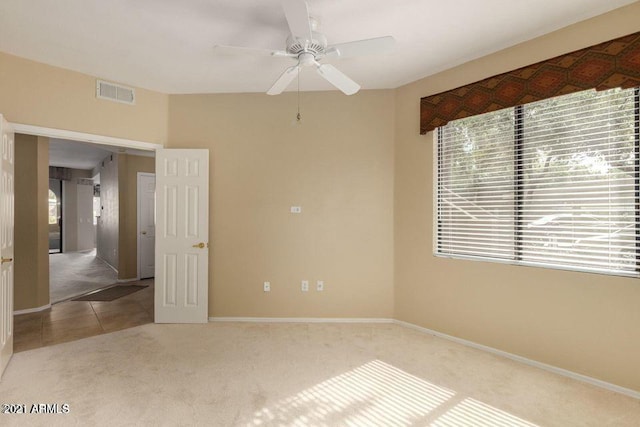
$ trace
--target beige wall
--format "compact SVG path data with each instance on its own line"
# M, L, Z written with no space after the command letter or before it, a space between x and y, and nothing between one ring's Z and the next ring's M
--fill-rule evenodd
M640 309L640 287L637 280L480 262L441 259L432 257L432 135L419 136L419 98L639 30L640 2L627 7L391 91L364 91L350 98L336 92L302 93L303 125L293 126L296 98L291 92L277 97L255 94L167 96L139 89L136 107L94 99L94 78L0 53L0 109L9 121L163 143L173 148L209 148L211 161L210 234L210 316L394 317L640 391ZM48 303L46 291L29 293L16 284L16 310ZM37 267L45 264L46 255L29 263L38 283L47 271ZM46 231L32 238L34 246L47 248ZM299 290L301 279L311 280L311 290L305 294ZM321 294L312 289L316 280L324 280L326 289ZM262 281L272 281L272 293L262 293ZM290 215L289 206L302 205L302 215ZM34 296L39 301L29 304L21 301ZM21 256L16 251L17 275ZM47 201L38 189L38 200Z
M49 159L48 138L38 137L16 134L15 139L15 243L14 310L20 310L45 306L49 303L48 213L48 194L49 174L48 163Z
M118 279L131 279L137 277L137 173L142 172L155 173L155 158L124 154L119 155L119 195L120 205L119 260Z
M134 106L98 99L95 94L96 78L91 76L27 60L0 52L0 112L11 122L131 139L163 144L167 139L168 107L168 95L141 89L136 89L136 102Z
M419 136L419 106L420 98L568 52L640 30L640 2L630 6L572 26L400 88L396 92L395 201L395 316L399 319L640 391L640 283L634 279L487 263L436 258L432 256L433 198L432 135Z
M208 148L210 152L210 299L209 316L391 317L393 310L393 194L393 131L394 91L364 91L349 97L337 92L302 93L303 124L295 127L296 98L293 92L274 97L261 94L205 95L170 96L170 148ZM311 281L311 291L301 293L300 282L304 279ZM325 280L325 292L314 291L316 280ZM272 291L264 294L262 288L263 281L271 281ZM288 211L293 205L302 207L302 214L293 215Z

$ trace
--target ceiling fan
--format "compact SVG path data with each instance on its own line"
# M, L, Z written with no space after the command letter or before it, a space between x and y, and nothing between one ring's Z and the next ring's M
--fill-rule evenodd
M359 85L331 64L321 64L320 61L325 57L334 57L338 58L383 53L390 51L395 42L393 36L387 36L336 44L328 46L326 36L319 31L318 21L309 15L308 5L305 0L282 0L285 16L291 33L286 42L286 50L279 50L257 49L242 47L216 45L215 48L218 52L247 54L280 57L289 57L297 61L297 64L286 69L267 92L270 96L282 93L298 74L302 67L315 67L317 73L326 80L347 95L355 94L360 89Z

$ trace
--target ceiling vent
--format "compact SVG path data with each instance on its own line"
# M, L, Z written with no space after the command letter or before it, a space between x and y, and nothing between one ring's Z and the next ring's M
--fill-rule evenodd
M135 89L116 84L100 80L97 80L96 87L96 94L97 98L104 99L127 104L134 105L135 103Z

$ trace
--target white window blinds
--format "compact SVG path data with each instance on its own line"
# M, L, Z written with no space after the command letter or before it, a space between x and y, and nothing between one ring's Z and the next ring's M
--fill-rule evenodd
M478 256L512 259L514 254L514 209L515 205L514 184L514 149L513 145L514 125L513 111L509 109L461 120L453 121L439 130L438 157L438 253Z
M638 150L639 102L638 89L600 91L585 91L452 122L438 130L436 209L436 255L502 260L522 264L638 276L638 252L640 248L640 163Z

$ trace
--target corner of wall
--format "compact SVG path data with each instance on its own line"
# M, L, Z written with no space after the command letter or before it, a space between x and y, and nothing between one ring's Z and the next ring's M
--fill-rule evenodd
M118 279L123 280L134 279L138 277L137 206L137 172L155 173L155 158L126 154L119 154L119 160L118 184L119 190L119 221L118 240L119 244Z
M37 163L37 227L38 231L37 236L38 242L37 246L38 272L37 292L38 298L36 307L44 306L50 303L49 280L49 239L48 216L49 167L49 138L43 137L37 137L38 152Z
M16 150L15 154L16 164L15 183L16 187L15 206L16 217L15 232L15 240L14 305L16 310L20 310L41 307L49 304L49 262L48 239L48 191L49 187L48 150L48 139L29 135L16 134Z

